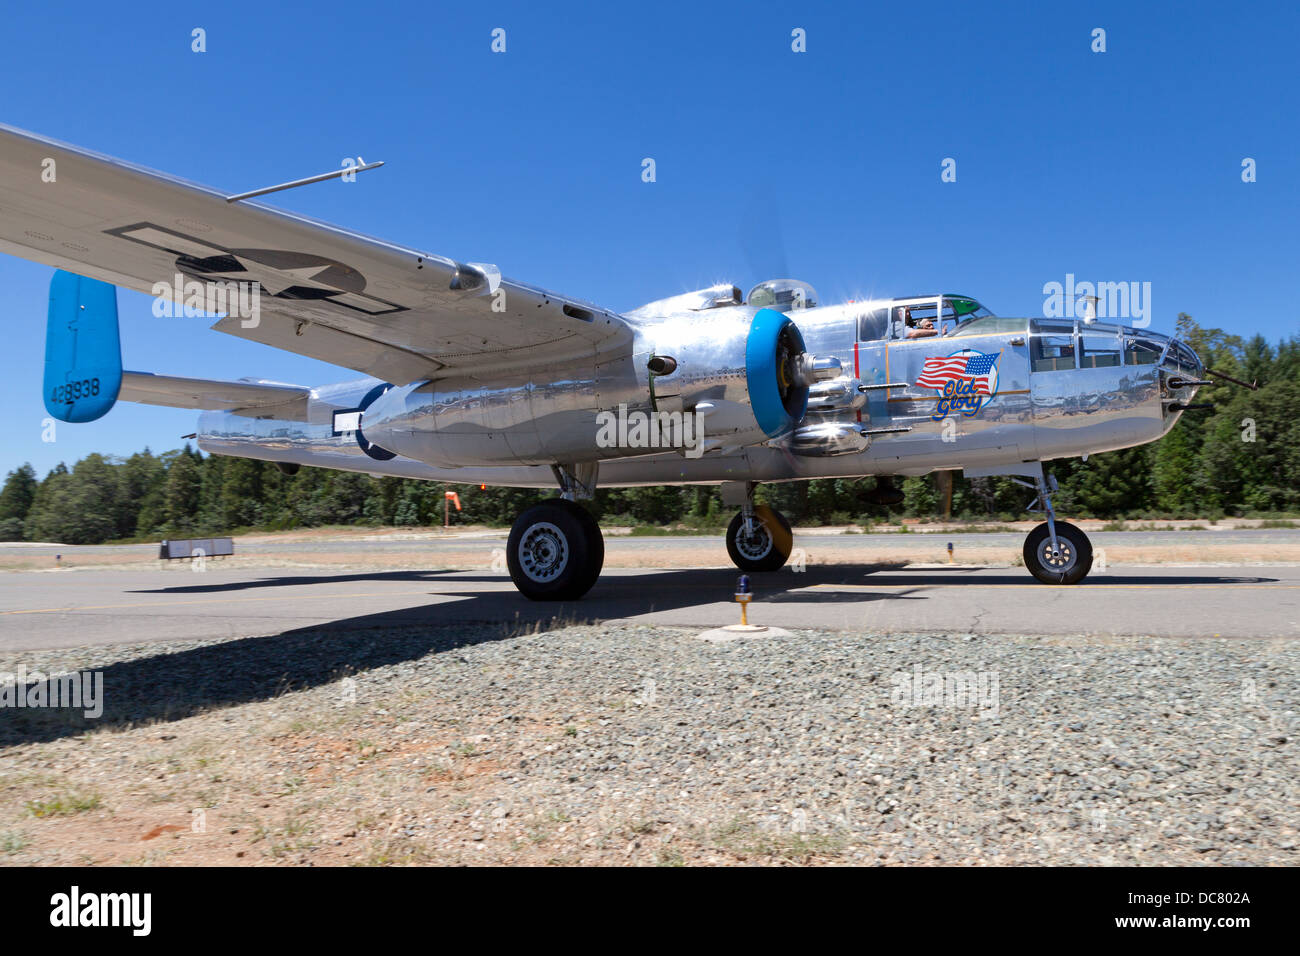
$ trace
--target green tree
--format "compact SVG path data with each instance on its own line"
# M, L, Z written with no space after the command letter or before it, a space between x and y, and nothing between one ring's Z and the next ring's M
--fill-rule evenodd
M97 544L110 540L116 536L123 506L120 478L114 465L101 455L93 453L78 463L71 473L61 466L52 471L37 489L23 530L28 540L47 541L69 544Z
M1152 462L1152 488L1156 509L1172 516L1191 515L1199 509L1202 494L1196 483L1198 472L1199 437L1193 425L1180 420L1155 447Z
M202 478L197 457L187 444L171 463L168 469L164 492L164 516L167 533L174 535L192 534L197 530L201 496Z
M147 448L132 455L121 466L122 491L124 502L122 521L118 529L118 536L151 535L160 532L164 523L163 508L163 495L166 478L166 465Z
M0 491L0 541L16 541L23 539L23 525L31 508L39 484L37 480L35 471L29 463L25 464L8 473L3 487Z
M1107 517L1135 515L1150 508L1152 497L1150 445L1091 455L1087 462L1079 462L1069 476L1063 479L1058 475L1060 490L1053 503L1059 511L1095 517Z
M222 530L256 526L262 522L265 510L262 481L265 463L251 459L229 458L224 460L220 482L218 523Z

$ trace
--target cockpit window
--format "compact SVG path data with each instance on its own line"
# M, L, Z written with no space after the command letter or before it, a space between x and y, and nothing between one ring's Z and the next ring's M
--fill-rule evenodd
M891 338L900 339L909 339L938 336L938 299L903 305L895 305L891 307L889 323L891 332Z
M923 296L895 299L886 311L886 337L893 339L913 339L958 334L965 324L994 316L977 301L968 297L943 295L931 297ZM1014 320L1019 322L1018 329L1024 331L1024 320ZM860 329L864 328L864 317L859 319ZM1000 331L995 327L984 331Z
M992 312L973 299L962 297L945 297L944 306L945 317L951 314L954 318L963 321L970 318L980 318L992 316Z
M971 318L959 324L949 335L954 336L980 335L996 333L1017 332L1025 332L1028 328L1028 318L1019 318L994 316L986 312L984 315Z
M872 341L884 338L887 333L889 308L879 308L862 314L859 318L859 328L858 335L859 341Z

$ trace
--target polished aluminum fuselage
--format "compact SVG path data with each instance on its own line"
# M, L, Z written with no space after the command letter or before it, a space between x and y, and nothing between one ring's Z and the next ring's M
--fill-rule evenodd
M362 430L369 442L398 444L396 456L377 454L352 432L337 432L335 413L354 409L383 382L367 379L313 389L307 423L254 419L217 411L200 417L199 445L213 453L413 478L506 486L554 487L553 466L599 461L599 484L605 486L787 480L884 474L919 475L938 469L986 468L1101 452L1150 442L1162 436L1180 415L1171 405L1191 398L1194 387L1170 388L1180 369L1166 363L1032 372L1027 332L859 340L859 319L870 304L852 303L792 312L810 354L839 359L844 375L830 390L847 396L842 407L810 412L807 421L821 425L806 441L768 440L746 428L745 357L741 334L756 310L742 305L708 308L672 299L657 311L653 304L627 316L636 331L633 345L620 353L597 353L564 367L549 366L490 378L457 377L392 388L362 412ZM622 407L631 411L692 408L703 402L715 406L717 428L707 452L696 459L675 451L598 447L597 414ZM956 406L946 414L940 390L915 385L927 360L960 352L996 355L996 392L974 408ZM653 355L673 355L680 369L651 383L645 364ZM836 429L859 443L850 452L819 437ZM1089 330L1125 336L1126 330L1095 323ZM385 423L381 433L364 432L375 420ZM1182 368L1183 377L1197 379L1200 368ZM884 432L859 441L859 431ZM902 387L870 389L888 383L909 383Z

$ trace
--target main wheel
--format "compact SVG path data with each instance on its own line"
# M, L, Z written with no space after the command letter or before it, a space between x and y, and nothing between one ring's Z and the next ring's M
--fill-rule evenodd
M552 499L531 507L521 514L513 526L507 544L507 562L512 579L519 591L530 600L549 601L574 600L586 594L595 583L603 565L604 552L603 537L596 521L587 511L574 503L563 499Z
M1089 573L1093 558L1091 544L1086 534L1076 527L1066 522L1055 521L1055 529L1059 547L1059 554L1053 556L1051 539L1048 525L1043 523L1034 528L1027 537L1023 549L1025 565L1040 582L1051 584L1076 584Z
M743 513L738 513L731 521L726 534L726 543L729 556L738 569L749 572L778 570L785 564L793 548L793 538L790 524L782 514L766 506L755 507L752 535L745 532Z

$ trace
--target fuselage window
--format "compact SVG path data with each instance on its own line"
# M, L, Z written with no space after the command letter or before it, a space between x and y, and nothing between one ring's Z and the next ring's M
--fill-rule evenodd
M1121 365L1121 341L1117 336L1102 334L1082 334L1080 338L1080 368L1091 368L1116 367Z
M1179 341L1173 341L1170 346L1167 362L1172 361L1189 370L1196 370L1199 364L1195 355L1190 348Z
M1163 345L1148 339L1130 338L1125 341L1125 365L1153 365L1158 362L1163 351Z
M1063 333L1035 333L1031 339L1031 366L1033 372L1075 369L1075 340L1072 332Z

